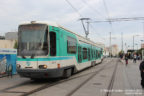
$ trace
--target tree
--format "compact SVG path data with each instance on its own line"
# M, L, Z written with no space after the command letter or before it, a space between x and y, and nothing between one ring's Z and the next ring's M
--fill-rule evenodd
M18 42L16 41L15 40L14 49L17 49L18 47Z
M124 51L121 50L118 54L119 56L124 54Z
M142 54L142 50L144 50L144 48L140 48L142 49L137 50L137 54Z

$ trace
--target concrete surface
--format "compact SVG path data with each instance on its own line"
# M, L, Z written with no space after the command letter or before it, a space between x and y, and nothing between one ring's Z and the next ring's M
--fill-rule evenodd
M111 96L144 96L144 93L142 88L140 84L141 79L140 76L139 65L141 61L136 62L138 63L133 63L132 59L131 61L130 59L129 62L128 66L126 66L124 60L121 60L121 62L118 62L117 70L116 71L113 86L114 87L110 90L108 90L108 86L110 82L111 78L115 68L115 66L118 60L117 58L113 58L113 60L114 61L110 62L112 59L110 58L106 58L103 63L96 66L83 71L70 77L70 78L72 79L67 81L50 87L34 93L29 96L105 96L105 95L107 91L111 92ZM25 78L21 78L17 75L16 75L12 78L8 77L10 78L4 77L5 78L0 78L0 96L17 96L22 95L22 93L28 92L32 90L40 87L48 83L47 81L45 82L42 81L38 82L34 82L29 79ZM106 65L103 70L102 70L98 73L92 78L88 81L86 82L82 85L81 84L85 81L96 72L102 68L103 68L104 65ZM7 89L5 92L2 90ZM71 95L71 92L75 92L73 93ZM78 87L80 84L81 86L79 87ZM73 79L71 78L75 78L76 79Z

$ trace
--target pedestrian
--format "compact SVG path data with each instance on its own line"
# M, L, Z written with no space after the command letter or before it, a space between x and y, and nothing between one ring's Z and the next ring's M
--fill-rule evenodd
M121 60L123 57L121 53L120 56Z
M141 85L144 89L144 62L143 60L140 64L139 69L140 69L141 77Z
M136 63L137 57L137 55L135 53L133 57L133 62Z
M126 67L128 63L128 54L125 54L125 57Z

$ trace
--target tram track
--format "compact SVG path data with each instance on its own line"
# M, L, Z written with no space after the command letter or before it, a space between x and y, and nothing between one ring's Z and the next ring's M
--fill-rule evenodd
M106 96L111 96L111 92L112 94L111 90L112 91L115 79L117 68L119 61L117 61L113 72L112 76L110 80L110 82L108 86L107 91L105 95Z
M85 81L85 82L84 82L81 84L74 90L72 90L74 91L70 93L66 96L71 96L72 94L73 93L74 93L76 89L79 89L83 84L83 83L87 83L86 82L87 81L91 79L91 78L97 74L102 70L103 70L105 65L105 68L107 64L113 61L111 59L108 63L107 61L106 63L100 70L93 72L92 72L85 74L80 75L71 77L71 78L59 80L57 81L58 80L51 82L53 81L47 82L49 83L44 84L41 86L37 88L35 88L32 90L28 92L18 91L8 91L11 89L24 86L29 86L30 82L31 82L33 81L28 81L14 86L7 88L6 88L2 90L0 90L0 93L4 93L2 92L7 93L21 93L21 96L26 96L34 93L42 90L56 85L59 84L72 80L83 77L91 74L94 74L90 76L91 77L86 80ZM90 70L95 67L92 67L87 70ZM77 73L80 74L80 73L81 72Z
M29 92L22 95L20 96L26 96L34 93L44 89L49 88L55 85L59 84L72 80L85 76L89 75L87 73L86 75L82 75L81 77L81 75L77 77L73 77L65 80L60 81L55 83L49 84L37 89ZM112 62L114 60L112 60L108 62L103 66L102 65L102 69L101 67L98 71L96 71L90 76L88 76L90 77L85 80L83 81L85 82L83 82L76 87L76 88L69 92L66 96L71 96L72 95L80 88L91 79L97 74L101 71L104 70L108 63Z
M66 95L67 96L72 96L75 92L76 94L76 90L77 91L89 81L99 73L105 69L106 65L105 64L102 68L95 72L94 73L93 75L92 75L78 86L73 90ZM113 85L114 81L115 74L117 67L118 61L116 65L117 66L115 66L113 74L111 79L110 82L108 89L111 89ZM109 93L105 93L109 95L107 95L105 96L110 96ZM108 61L108 63L109 63L109 62Z

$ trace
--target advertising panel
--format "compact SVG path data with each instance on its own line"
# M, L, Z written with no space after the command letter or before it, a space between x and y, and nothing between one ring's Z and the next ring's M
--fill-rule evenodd
M10 71L13 73L11 74L16 74L16 64L17 50L15 49L1 49L0 47L0 75L4 75L6 74Z

